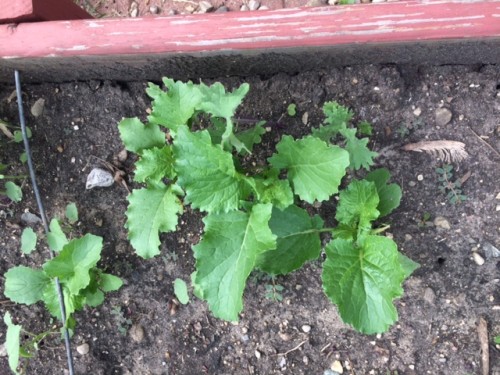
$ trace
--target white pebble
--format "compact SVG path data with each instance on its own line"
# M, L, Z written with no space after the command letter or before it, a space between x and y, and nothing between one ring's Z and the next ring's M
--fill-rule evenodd
M422 174L420 174L417 176L417 180L419 181L423 181L424 177Z
M479 254L475 252L472 255L474 262L480 266L482 266L485 262L484 258Z
M434 220L433 222L435 226L442 229L449 230L451 229L451 226L448 220L445 218L441 216L437 216Z
M86 189L91 189L97 187L108 187L114 185L114 179L110 172L99 168L95 168L88 174L86 185Z
M84 343L76 347L77 352L81 355L85 355L89 353L90 347L89 349L89 344L85 343Z
M303 325L301 328L303 332L308 333L311 331L311 326L309 325Z
M341 362L338 360L336 360L331 364L330 369L340 374L343 374L343 370L344 372Z
M256 358L259 359L261 358L261 354L260 351L256 350L255 351L254 353Z

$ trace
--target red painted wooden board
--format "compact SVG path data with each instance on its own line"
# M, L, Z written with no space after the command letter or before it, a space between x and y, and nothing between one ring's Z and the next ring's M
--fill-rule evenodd
M179 53L283 48L287 47L410 41L500 37L500 1L468 2L433 2L387 3L329 7L297 8L272 11L246 12L168 17L93 20L22 24L13 29L0 25L0 58L106 55L135 55L170 52Z
M358 64L357 53L365 51L363 63L416 63L435 63L500 63L500 0L470 1L431 1L392 2L343 6L283 9L272 11L242 12L165 17L64 21L20 24L15 28L0 24L0 80L6 80L12 69L21 69L31 74L32 80L45 78L38 73L45 72L58 80L79 79L110 79L120 79L122 72L128 69L128 77L139 79L166 74L170 68L179 72L193 62L194 68L188 73L191 77L204 76L199 72L201 58L222 65L218 71L227 74L249 74L248 65L240 65L241 55L256 66L256 58L261 57L259 69L265 70L269 54L291 57L287 59L275 59L272 63L293 62L295 70L308 60L328 59L335 64ZM157 69L150 75L145 71L152 68ZM302 51L302 57L298 58L297 51ZM387 46L399 46L394 50ZM197 61L186 59L193 56ZM329 55L324 51L334 51Z
M4 0L0 7L0 24L40 21L59 20L90 19L90 15L70 0Z

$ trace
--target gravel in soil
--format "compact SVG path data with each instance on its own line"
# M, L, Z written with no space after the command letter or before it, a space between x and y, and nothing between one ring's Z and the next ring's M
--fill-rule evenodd
M491 372L500 371L500 349L493 344L493 335L500 335L500 216L500 155L500 66L359 66L268 77L246 77L251 89L238 114L239 118L266 119L271 131L265 136L260 155L267 156L283 133L299 136L321 121L321 104L332 99L352 108L358 120L368 120L375 127L370 146L380 154L376 165L387 167L403 190L402 204L386 221L402 252L422 265L405 284L405 296L396 302L400 320L385 335L361 336L340 321L336 309L321 292L321 260L310 263L304 269L274 281L284 287L282 303L266 299L266 281L256 273L248 281L240 323L232 324L212 318L205 304L197 299L186 305L177 304L173 292L174 278L188 279L194 267L190 247L199 241L202 225L200 215L186 209L177 233L162 236L162 255L150 261L137 258L130 247L124 227L127 191L122 184L85 190L89 170L117 159L123 147L118 136L117 123L122 117L145 116L150 103L144 91L147 83L95 81L23 86L26 109L43 99L43 113L26 111L33 134L31 142L38 179L49 217L62 216L67 203L76 201L81 217L74 229L75 235L90 232L104 237L102 268L125 279L123 289L108 296L102 306L76 314L77 326L73 339L76 374L389 374L482 374L480 346L476 325L481 316L487 322ZM27 223L20 218L27 212L38 213L29 182L23 182L24 200L16 205L2 199L0 210L1 254L0 275L15 265L40 266L48 254L43 245L29 256L22 256L19 245L22 228L29 225L41 234L41 224L34 219ZM460 187L467 200L453 205L440 190L436 168L445 164L434 155L399 150L404 144L426 140L451 140L463 142L470 157L453 165L453 180L468 177ZM55 337L43 342L37 355L29 363L28 374L64 373L65 364L63 344ZM0 315L8 311L32 333L50 329L52 320L40 304L29 307L1 302ZM0 118L17 125L16 100L7 100L14 87L3 85L0 89ZM11 173L26 174L24 167L17 162L21 150L18 144L2 142L2 162L13 162ZM317 208L328 223L333 223L334 201ZM121 169L132 174L133 157L121 154ZM244 79L233 77L219 79L230 88L237 87ZM289 103L297 104L297 116L286 115ZM0 368L7 369L7 357L0 355ZM5 340L5 326L0 326L0 342Z

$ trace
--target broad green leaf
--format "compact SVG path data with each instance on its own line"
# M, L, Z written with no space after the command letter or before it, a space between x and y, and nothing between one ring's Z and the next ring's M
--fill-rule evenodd
M341 134L346 138L346 142L345 149L349 152L350 162L350 168L357 170L361 168L368 170L370 169L370 166L374 164L373 159L379 155L375 152L371 151L367 146L369 139L367 138L358 139L355 134L356 134L356 129L346 129L341 131Z
M323 220L318 216L310 217L307 211L294 205L292 205L282 211L276 208L273 209L269 226L273 234L277 236L277 245L276 249L264 252L259 255L257 262L256 267L270 274L286 274L298 269L307 261L317 259L321 251L321 243L320 236L318 231L323 227Z
M401 266L404 273L404 277L407 278L417 269L420 267L420 264L414 261L405 255L401 253L399 253L399 261Z
M186 304L189 302L189 298L187 286L186 282L182 279L176 278L174 281L174 293L176 297L181 304Z
M390 177L390 172L384 168L380 168L369 173L364 179L375 183L380 201L376 209L380 212L380 217L386 216L399 206L401 200L402 194L400 186L396 184L388 184Z
M288 170L288 177L292 183L296 194L305 201L312 204L315 200L320 201L328 200L330 196L338 192L338 187L346 172L346 169L349 164L349 157L347 152L336 146L329 145L317 138L310 136L295 141L291 136L284 136L276 147L278 151L278 153L269 158L269 162L276 168Z
M226 212L237 209L240 200L244 194L245 177L236 172L231 153L223 151L220 146L212 144L209 133L205 131L194 133L190 132L186 126L178 127L178 134L174 141L174 154L176 161L175 167L178 175L178 184L186 191L185 203L191 203L192 207L211 213Z
M400 264L399 255L396 244L391 239L381 236L367 236L362 243L339 239L333 240L325 249L327 258L324 263L322 277L324 290L327 295L337 306L343 321L352 325L362 333L371 334L385 332L397 319L398 315L392 300L401 296L403 292L401 284L406 276Z
M203 96L203 101L199 104L199 109L216 117L220 117L226 119L226 129L222 136L222 140L223 142L229 138L233 133L233 127L232 118L237 108L241 103L249 90L249 86L247 83L243 83L240 87L232 92L226 92L224 87L221 83L217 82L210 86L200 84L199 88Z
M52 219L49 226L50 231L47 236L47 241L50 249L56 252L60 252L63 248L68 242L68 240L66 236L62 230L58 220L56 219Z
M13 182L8 180L5 184L6 192L7 197L14 202L19 202L21 201L23 196L21 188Z
M178 214L182 213L183 208L176 194L178 193L173 185L167 186L162 183L142 189L136 189L127 197L129 204L126 213L127 218L126 227L128 230L128 237L137 254L142 257L147 259L155 256L160 253L159 246L160 244L159 233L174 231L178 222Z
M140 158L136 163L136 168L134 180L138 182L150 182L154 184L158 184L165 177L172 179L175 177L175 172L173 168L174 159L173 158L171 146L164 146L161 148L154 147L154 148L144 150Z
M137 118L125 118L119 123L118 127L121 139L128 151L134 152L139 154L145 149L156 147L161 147L165 145L165 134L162 132L157 124L144 124Z
M354 180L349 184L347 188L340 193L339 200L335 217L339 223L352 227L358 226L360 229L365 230L371 227L371 222L380 216L377 208L379 200L375 184L372 182L361 180L362 181Z
M103 292L107 292L116 291L121 288L122 284L123 286L123 281L118 277L114 275L105 273L101 273L99 276L99 287Z
M326 102L323 106L323 110L325 117L325 125L318 128L312 129L312 135L328 143L339 134L342 130L346 129L349 122L352 118L353 114L350 110L345 107L340 105L336 102Z
M42 270L36 270L23 266L18 266L9 269L5 274L5 286L4 295L12 301L18 303L22 303L28 305L30 305L42 300L42 293L46 286L52 282Z
M18 373L17 368L19 362L20 348L20 337L22 326L14 324L12 321L10 313L6 312L4 316L4 323L6 324L7 328L5 346L7 353L8 357L8 361L10 370L16 374L20 374Z
M43 269L48 276L53 278L58 277L61 283L65 285L70 293L76 295L90 283L90 270L95 267L100 258L102 247L102 238L91 234L87 234L79 239L74 239L67 243L56 257L50 260L43 265Z
M77 222L78 220L78 211L77 207L75 203L70 203L66 206L65 215L66 217L71 224L73 224Z
M211 310L216 317L232 321L238 320L238 314L243 308L242 298L247 278L254 267L258 255L276 247L276 237L269 228L268 223L271 217L272 204L256 204L250 213L235 211L223 214L213 214L208 216L203 220L205 224L205 232L199 244L193 247L196 260L196 270L195 287L201 289L201 294L207 301Z
M21 248L22 252L26 254L30 254L36 247L37 240L37 236L33 229L29 227L28 227L23 230L21 237Z
M200 91L199 85L195 85L190 81L186 83L167 78L163 78L163 82L168 90L166 91L161 90L155 85L150 83L149 88L145 90L153 100L152 112L148 119L151 123L162 125L166 127L175 133L179 125L185 125L193 116L203 97Z
M104 302L105 296L103 292L98 289L92 292L86 292L82 293L85 297L85 304L86 304L91 307L96 307L100 305Z

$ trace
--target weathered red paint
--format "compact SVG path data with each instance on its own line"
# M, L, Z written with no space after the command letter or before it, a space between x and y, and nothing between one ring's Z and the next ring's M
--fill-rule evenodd
M245 12L167 17L66 21L42 23L21 24L15 29L0 25L0 58L64 57L102 55L136 55L162 53L189 53L196 52L271 49L304 46L326 46L347 44L500 37L500 0L475 2L395 2L349 6L286 9L274 11Z
M79 7L72 0L4 0L0 7L0 24L40 21L59 20L89 19L92 18L89 14Z

